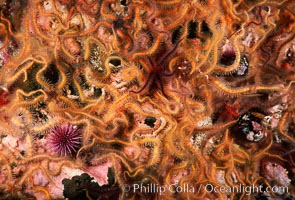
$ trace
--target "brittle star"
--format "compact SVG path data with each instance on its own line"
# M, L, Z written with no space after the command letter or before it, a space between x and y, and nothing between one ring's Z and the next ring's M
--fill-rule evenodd
M181 39L176 42L176 43L174 47L169 51L163 54L163 55L159 57L155 56L153 59L151 56L147 56L150 69L147 80L144 84L139 90L135 91L131 91L131 92L138 93L143 93L144 90L150 91L153 86L156 85L160 90L165 97L167 97L167 96L164 91L163 82L164 82L163 78L165 77L169 77L174 75L174 72L170 73L166 73L166 65L169 57L174 53L182 39Z

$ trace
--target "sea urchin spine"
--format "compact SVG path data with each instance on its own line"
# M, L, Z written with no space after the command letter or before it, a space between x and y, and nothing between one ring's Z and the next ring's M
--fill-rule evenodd
M48 139L49 147L50 147L52 151L61 156L71 155L76 152L81 143L82 138L80 129L76 126L74 126L70 124L65 124L67 125L63 125L55 127L50 130Z

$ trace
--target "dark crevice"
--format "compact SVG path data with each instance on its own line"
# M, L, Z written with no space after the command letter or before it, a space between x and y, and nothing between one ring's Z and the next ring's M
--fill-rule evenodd
M59 72L55 64L52 63L48 65L48 66L43 73L43 75L46 81L48 81L49 84L57 84L59 80Z

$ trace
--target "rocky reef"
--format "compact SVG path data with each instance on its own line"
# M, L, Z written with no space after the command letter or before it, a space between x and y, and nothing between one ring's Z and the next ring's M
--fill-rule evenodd
M291 0L21 0L17 1L0 0L0 199L198 199L202 200L217 199L254 199L295 199L295 91L295 2Z

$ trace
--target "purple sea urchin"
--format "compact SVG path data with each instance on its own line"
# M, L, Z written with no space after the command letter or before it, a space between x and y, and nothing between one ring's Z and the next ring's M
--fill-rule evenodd
M55 127L50 130L48 139L49 143L49 147L53 150L52 151L61 156L64 156L73 154L81 144L81 138L82 138L80 129L76 126L69 124L65 124L67 125L63 125Z

